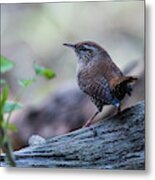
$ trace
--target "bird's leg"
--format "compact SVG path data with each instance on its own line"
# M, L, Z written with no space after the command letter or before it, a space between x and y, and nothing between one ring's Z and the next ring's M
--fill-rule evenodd
M117 109L117 114L120 114L121 112L121 102Z
M88 120L84 125L83 127L89 127L94 119L97 115L99 112L97 112L99 111L95 112L95 114L89 119Z

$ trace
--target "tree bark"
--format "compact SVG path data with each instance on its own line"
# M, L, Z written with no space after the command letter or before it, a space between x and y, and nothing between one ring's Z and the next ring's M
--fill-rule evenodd
M83 128L67 134L48 139L44 141L37 144L37 143L21 150L14 152L16 165L18 167L38 167L61 168L74 168L97 169L120 169L145 170L145 160L144 156L145 142L144 113L144 102L140 102L132 107L128 108L124 110L118 115L102 120L87 128ZM1 166L8 166L4 160L5 155L0 155Z

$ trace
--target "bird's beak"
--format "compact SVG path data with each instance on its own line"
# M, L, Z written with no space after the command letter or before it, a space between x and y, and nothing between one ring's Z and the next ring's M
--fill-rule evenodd
M75 44L71 44L65 43L62 45L75 49L76 45Z

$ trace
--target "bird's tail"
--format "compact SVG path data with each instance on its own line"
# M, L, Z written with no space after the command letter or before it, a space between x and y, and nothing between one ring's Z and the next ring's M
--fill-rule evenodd
M111 87L115 97L117 97L117 99L122 100L124 98L125 94L129 94L127 95L131 96L132 88L132 84L136 82L135 81L139 80L138 79L137 77L129 76L124 76L120 77L117 77L112 79L110 83Z

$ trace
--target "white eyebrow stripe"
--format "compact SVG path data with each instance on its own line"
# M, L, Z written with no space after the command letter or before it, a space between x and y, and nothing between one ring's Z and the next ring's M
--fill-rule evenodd
M95 47L88 45L82 45L87 49L95 50Z

